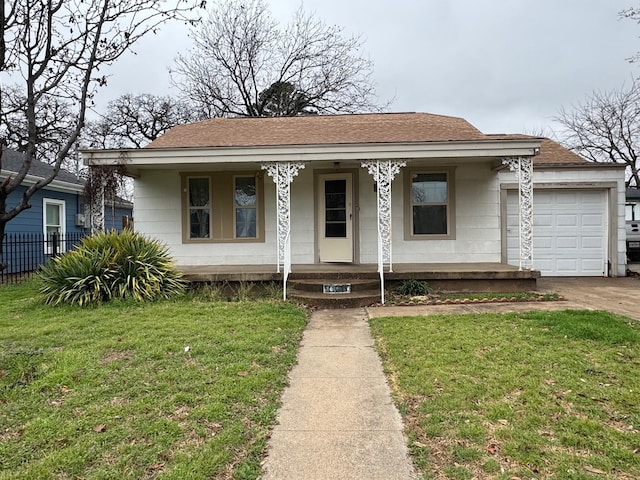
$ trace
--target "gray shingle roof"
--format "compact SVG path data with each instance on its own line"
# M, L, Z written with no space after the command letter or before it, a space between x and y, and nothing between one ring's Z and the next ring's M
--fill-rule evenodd
M4 148L1 161L2 161L2 170L17 173L22 166L25 158L24 154L8 148ZM38 177L43 178L49 176L53 169L53 167L43 162L34 159L29 170L29 174ZM56 177L56 180L78 185L84 185L84 180L80 179L70 172L61 169Z

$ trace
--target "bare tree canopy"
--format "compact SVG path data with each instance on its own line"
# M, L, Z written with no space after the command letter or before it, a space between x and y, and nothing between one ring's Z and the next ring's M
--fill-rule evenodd
M619 12L619 17L624 19L628 19L640 24L640 7L630 7ZM627 60L635 62L640 60L640 52L638 52Z
M328 25L300 8L287 26L283 27L274 22L264 0L248 0L241 2L230 0L220 0L193 32L194 49L187 55L179 55L172 72L172 81L190 101L195 102L205 117L236 116L288 116L311 113L349 113L378 110L372 78L373 62L361 54L362 40L357 36L346 37L341 27Z
M164 23L172 19L189 20L184 16L196 6L183 0L166 3L162 0L21 0L9 1L3 0L0 4L0 72L3 92L0 96L0 143L20 150L26 159L18 172L0 184L0 239L4 234L6 223L30 206L29 202L34 193L49 184L57 175L62 163L76 142L85 123L85 113L98 87L106 84L107 78L100 69L113 63L133 46L142 37L157 30ZM7 200L9 195L18 189L29 172L34 158L46 153L53 168L51 174L25 189L17 203L9 206ZM55 144L48 142L52 138L56 138Z
M623 164L627 166L626 186L640 186L638 155L640 147L640 85L634 81L630 87L608 92L595 92L570 111L562 109L555 120L564 126L564 145L593 162L606 162Z
M177 125L192 122L200 119L192 106L169 96L158 96L150 94L142 94L138 95L126 94L108 103L106 110L98 120L88 122L82 134L82 144L90 148L140 148L157 138L169 129Z

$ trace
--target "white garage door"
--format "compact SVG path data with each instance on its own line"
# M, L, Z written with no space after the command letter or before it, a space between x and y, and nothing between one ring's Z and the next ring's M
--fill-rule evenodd
M549 276L606 276L607 250L607 213L605 190L534 190L534 227L533 254L534 268ZM519 265L518 212L518 193L510 191L507 198L507 246L508 264Z

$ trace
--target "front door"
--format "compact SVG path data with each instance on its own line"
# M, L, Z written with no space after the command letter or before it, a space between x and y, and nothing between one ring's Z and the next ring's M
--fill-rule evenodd
M318 175L318 249L320 262L353 262L353 173L332 173Z

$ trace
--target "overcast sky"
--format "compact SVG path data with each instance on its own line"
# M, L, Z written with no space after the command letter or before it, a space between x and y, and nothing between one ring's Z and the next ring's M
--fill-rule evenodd
M307 0L302 4L306 12L313 12L326 23L343 26L347 35L362 35L365 53L375 62L374 78L381 103L393 98L390 110L398 112L418 111L463 117L485 133L537 133L546 128L557 129L552 118L562 106L569 109L593 91L618 89L640 75L640 64L631 64L626 60L640 49L640 26L629 20L618 19L618 11L638 4L635 0ZM189 49L190 44L185 27L175 25L137 45L137 54L122 58L112 70L108 86L100 92L100 104L126 93L178 94L169 87L168 70L178 52ZM301 4L300 0L268 0L274 17L285 24Z

